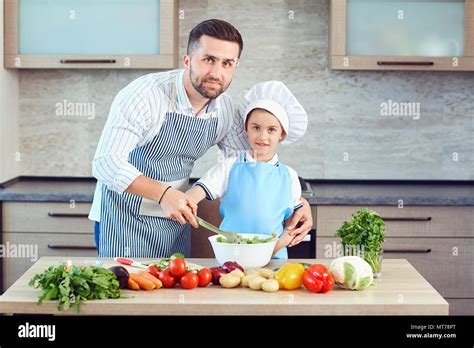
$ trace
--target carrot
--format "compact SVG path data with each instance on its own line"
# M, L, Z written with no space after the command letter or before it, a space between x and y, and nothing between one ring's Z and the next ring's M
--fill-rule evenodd
M148 290L153 290L155 287L154 283L149 280L145 278L144 278L137 273L131 273L130 276L140 287L141 289Z
M140 288L138 284L132 279L131 278L131 277L128 278L128 282L127 284L129 289L134 290L140 290Z
M146 279L150 281L155 285L155 289L158 289L162 287L162 282L157 278L149 273L145 271L143 271L139 273L139 275Z

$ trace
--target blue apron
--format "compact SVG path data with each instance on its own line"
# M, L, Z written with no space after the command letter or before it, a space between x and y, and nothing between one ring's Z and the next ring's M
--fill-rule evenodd
M140 215L140 209L143 198L126 192L121 194L107 189L106 185L102 185L102 193L100 227L98 251L100 257L132 257L155 258L168 257L174 253L179 252L189 257L190 247L190 224L182 225L177 221L163 217ZM170 108L157 135L148 143L140 147L135 148L129 155L128 161L132 164L146 176L161 182L169 182L189 178L193 169L194 161L201 157L215 142L217 135L217 128L218 118L213 115L209 118L204 119L174 112L174 105L176 90L175 85L170 100Z
M293 206L291 190L291 180L289 172L286 166L279 162L273 165L265 162L251 162L247 161L244 153L232 166L229 177L228 188L221 200L220 213L223 218L220 229L241 233L250 233L271 235L274 231L278 237L284 231L284 222L293 212ZM283 248L273 257L278 258L288 258L287 249Z

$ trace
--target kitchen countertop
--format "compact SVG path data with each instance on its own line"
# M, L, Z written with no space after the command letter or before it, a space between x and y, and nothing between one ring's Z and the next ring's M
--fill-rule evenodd
M291 291L281 290L275 293L268 293L240 287L232 289L227 289L217 286L187 290L180 288L139 291L123 290L125 298L89 301L81 306L81 315L167 315L448 315L449 305L442 297L415 269L406 259L388 259L383 261L382 277L378 283L362 291L356 291L337 289L325 294L314 294L303 288ZM53 257L43 257L38 261L11 287L0 298L0 313L29 314L74 314L76 309L72 308L67 312L57 312L55 301L47 301L40 305L35 304L42 291L28 286L29 279L35 274L58 262L64 262L65 258ZM189 261L208 267L216 265L216 259L189 259ZM95 258L70 258L74 263L93 262ZM267 267L280 267L285 260L273 260ZM109 267L117 264L112 260L103 258L103 267ZM313 260L299 260L305 262L328 264L330 260Z
M309 180L314 196L305 196L311 205L397 205L399 200L403 200L403 205L474 205L474 181L406 181L358 180ZM4 184L4 188L0 188L0 201L60 201L92 202L96 182L95 178L85 178L21 177Z

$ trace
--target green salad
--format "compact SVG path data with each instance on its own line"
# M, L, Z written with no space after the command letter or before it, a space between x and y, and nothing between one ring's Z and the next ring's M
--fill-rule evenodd
M261 238L257 236L255 236L252 238L246 238L239 235L240 238L238 238L230 244L254 244L267 243L275 241L278 238L275 236L270 236L267 238ZM219 236L218 238L217 236L217 242L224 243L228 243L226 238L224 237Z

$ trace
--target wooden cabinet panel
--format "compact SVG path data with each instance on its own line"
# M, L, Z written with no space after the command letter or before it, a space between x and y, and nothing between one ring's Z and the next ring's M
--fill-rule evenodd
M136 69L170 69L178 67L178 0L130 1L117 1L113 0L101 1L86 0L72 4L68 1L5 0L5 42L4 63L6 68L20 69L25 68L37 68Z
M15 232L36 233L40 232L49 233L61 233L65 232L88 233L93 234L94 227L94 223L87 218L92 203L74 203L74 204L58 202L59 203L43 202L3 202L2 232Z
M4 248L9 250L3 259L3 286L4 290L10 287L26 270L30 268L37 259L43 256L64 256L64 262L69 257L79 256L88 257L93 257L97 256L93 235L89 234L76 234L70 233L66 234L52 233L4 233L2 234ZM12 254L14 249L16 249L16 254Z
M444 297L474 297L474 274L473 269L474 265L473 261L474 257L474 238L388 238L383 245L384 251L384 259L407 259L426 280ZM341 255L335 254L340 243L340 238L318 237L316 241L316 258L333 258Z
M386 235L389 237L474 237L474 207L470 206L406 206L402 208L391 206L369 206L369 208L377 212L384 218L386 226ZM317 236L333 236L342 223L351 219L351 214L366 207L362 206L317 206Z
M330 0L330 68L341 70L427 70L474 71L474 0L436 1L370 1ZM449 20L444 20L449 15Z

